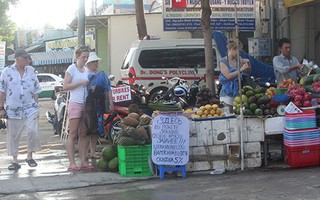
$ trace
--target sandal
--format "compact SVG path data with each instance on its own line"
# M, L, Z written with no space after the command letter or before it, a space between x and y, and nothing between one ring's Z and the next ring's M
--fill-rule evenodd
M21 168L21 167L22 166L17 163L12 163L9 167L8 165L8 169L11 170L17 170Z
M69 166L68 169L68 171L79 171L80 169L80 167L76 166Z
M86 171L90 171L94 169L94 167L88 164L86 165L84 165L80 167L80 169Z
M36 167L37 165L36 161L33 159L26 159L25 161L27 162L30 167Z

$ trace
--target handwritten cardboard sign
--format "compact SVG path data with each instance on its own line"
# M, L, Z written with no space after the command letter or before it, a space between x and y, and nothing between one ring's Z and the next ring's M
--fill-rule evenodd
M130 86L120 86L122 87L118 87L112 88L112 96L113 102L120 102L127 101L131 100L131 91Z
M175 114L160 114L153 119L152 128L152 159L155 164L160 165L184 165L188 163L189 159L189 120L184 116Z

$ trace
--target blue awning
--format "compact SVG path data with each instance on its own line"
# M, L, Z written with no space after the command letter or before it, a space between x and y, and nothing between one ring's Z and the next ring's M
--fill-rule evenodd
M70 50L68 51L60 51L44 52L30 53L32 60L32 65L36 66L39 65L46 65L65 64L71 64L73 59L74 51Z
M43 52L29 53L32 59L32 64L33 66L46 65L67 64L71 64L72 62L74 51L72 50L68 50L66 51L59 51ZM12 54L8 56L8 61L13 61L14 63L14 54Z

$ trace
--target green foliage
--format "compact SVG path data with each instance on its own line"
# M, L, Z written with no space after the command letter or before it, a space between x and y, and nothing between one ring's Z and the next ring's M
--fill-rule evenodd
M14 36L16 28L16 27L15 23L10 20L6 13L9 9L9 5L14 5L20 0L1 0L0 3L0 41L5 41L7 46L13 44L14 40Z

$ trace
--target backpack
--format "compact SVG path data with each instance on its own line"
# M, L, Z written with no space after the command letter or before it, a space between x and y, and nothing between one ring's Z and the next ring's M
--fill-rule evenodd
M83 115L83 119L86 127L87 129L87 135L97 134L98 132L98 121L97 112L94 100L94 95L93 93L89 91L89 93L86 99L85 108Z

